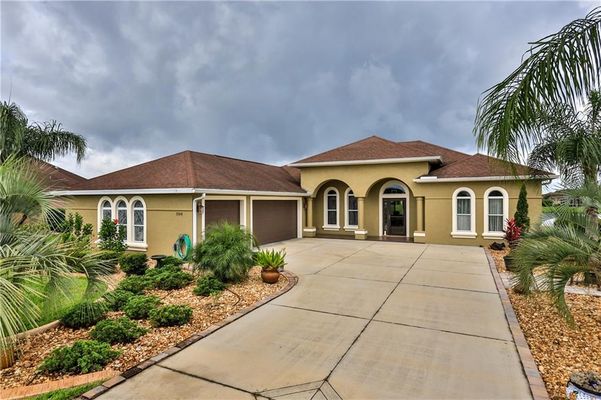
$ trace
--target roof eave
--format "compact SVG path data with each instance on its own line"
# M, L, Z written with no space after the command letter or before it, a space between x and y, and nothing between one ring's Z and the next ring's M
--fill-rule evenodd
M192 194L196 193L232 195L276 196L297 197L302 197L310 195L305 192L264 191L254 190L224 189L188 188L146 188L144 189L97 189L89 190L85 189L81 190L58 190L48 192L53 196L74 196L97 195L128 195L161 194Z
M441 178L434 176L423 176L412 180L417 183L435 183L454 182L477 181L496 181L519 180L543 180L554 179L559 178L559 175L521 175L495 176L473 177L459 177Z
M334 166L364 165L383 164L402 163L425 162L442 162L442 158L439 156L427 156L425 157L415 157L393 158L362 160L327 161L313 162L301 162L290 164L288 165L292 167L311 167Z

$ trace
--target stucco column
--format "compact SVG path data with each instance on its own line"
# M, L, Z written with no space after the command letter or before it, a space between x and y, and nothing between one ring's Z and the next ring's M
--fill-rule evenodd
M367 239L367 231L365 228L365 197L356 197L357 202L358 218L358 228L355 232L355 239Z
M313 197L306 197L306 225L303 229L303 237L315 237L316 233L316 229L313 223Z
M416 214L417 223L416 230L414 233L414 241L420 243L425 242L425 235L426 237L425 228L425 203L424 205L425 200L424 197L416 197Z

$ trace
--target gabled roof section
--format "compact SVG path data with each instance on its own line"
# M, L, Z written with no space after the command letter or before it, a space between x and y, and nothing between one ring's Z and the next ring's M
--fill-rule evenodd
M433 170L427 175L420 177L421 178L427 177L444 179L459 178L510 177L539 177L543 179L556 176L548 172L531 168L527 166L508 162L490 156L479 154L480 153L470 156L464 157L456 161Z
M399 142L399 144L407 146L412 146L421 150L427 153L432 154L441 155L443 164L449 164L459 160L471 156L468 154L464 153L451 149L430 143L420 140L411 141Z
M275 166L221 156L189 151L179 153L154 160L97 177L91 179L71 189L74 190L106 190L137 189L174 189L179 188L282 192L304 193L297 179L283 168Z
M310 157L308 157L291 164L291 166L308 166L308 164L341 163L357 161L363 161L367 162L377 160L399 160L401 159L429 161L436 161L440 159L440 154L436 154L428 149L424 149L414 144L408 145L404 143L399 143L376 136L369 137Z
M48 185L50 190L59 190L70 189L78 185L87 181L87 179L83 177L71 172L54 165L41 160L33 160L33 163L38 170L40 177L46 185Z

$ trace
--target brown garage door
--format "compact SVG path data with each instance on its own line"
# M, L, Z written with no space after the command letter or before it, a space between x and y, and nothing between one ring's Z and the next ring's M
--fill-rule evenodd
M239 225L240 223L240 201L236 200L205 200L205 229L209 229L211 225L221 222L228 222L232 224Z
M297 237L297 200L253 200L253 233L260 244L265 244Z

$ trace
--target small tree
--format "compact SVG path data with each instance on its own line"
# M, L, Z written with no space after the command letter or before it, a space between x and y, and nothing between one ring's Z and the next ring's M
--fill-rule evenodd
M519 195L516 212L515 211L514 218L517 226L519 226L522 232L527 232L530 227L529 208L527 198L527 191L526 187L523 182L522 184Z
M118 220L112 220L108 218L103 219L99 233L99 240L100 238L99 248L103 250L108 250L120 253L125 251L127 247L125 243L126 235L125 227L118 224Z

